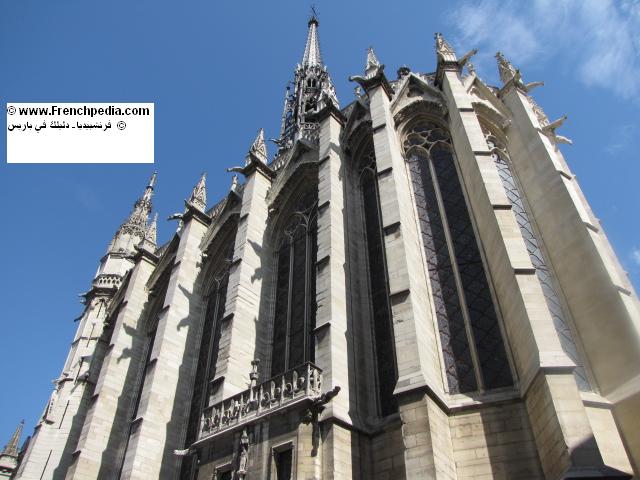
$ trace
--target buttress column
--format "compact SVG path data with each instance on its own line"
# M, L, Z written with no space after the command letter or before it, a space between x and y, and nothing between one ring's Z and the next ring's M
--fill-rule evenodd
M123 451L130 429L137 390L131 387L140 381L139 376L144 359L147 334L146 311L149 300L149 293L147 283L157 265L157 258L154 254L156 221L154 220L149 230L149 234L140 247L135 259L135 265L131 271L118 304L110 306L112 326L113 330L80 438L73 463L69 469L66 478L116 478L122 461Z
M386 252L389 289L398 376L394 394L398 400L404 446L404 461L407 478L456 478L449 462L453 455L450 434L446 414L438 405L437 399L442 393L442 380L436 334L432 317L426 275L423 262L408 173L397 137L391 106L393 92L383 72L383 67L370 49L364 77L353 77L366 89L370 102L371 124L377 171L377 177L385 252Z
M624 437L628 453L634 458L636 465L640 464L640 433L635 420L640 407L640 357L637 346L640 342L640 305L631 283L622 269L598 220L594 215L557 145L571 142L555 132L567 117L551 122L528 93L531 84L524 84L519 73L501 54L497 54L499 72L504 85L499 95L511 113L512 126L508 134L509 149L513 166L538 227L541 239L582 343L584 354L592 375L593 393L583 394L586 410L605 464L624 471L630 471L629 463L617 430L616 423Z
M182 459L173 452L182 448L185 440L191 394L190 390L195 373L198 327L204 315L204 304L200 289L201 243L211 219L204 212L206 205L204 174L186 204L186 211L181 217L182 224L179 231L179 242L169 278L163 306L158 315L156 335L151 350L140 397L136 424L132 427L121 475L123 479L174 478L179 474Z

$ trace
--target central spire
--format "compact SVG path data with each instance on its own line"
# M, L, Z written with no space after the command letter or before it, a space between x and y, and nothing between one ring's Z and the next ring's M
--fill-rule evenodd
M308 23L309 29L302 64L303 66L322 65L322 61L319 44L317 30L319 23L314 12Z
M333 84L322 59L319 43L318 27L319 23L314 11L308 23L308 33L302 63L297 65L294 81L289 83L286 89L280 136L276 141L279 147L278 155L289 149L297 140L302 139L312 142L317 142L318 125L313 119L313 115L328 101L337 106L338 102Z

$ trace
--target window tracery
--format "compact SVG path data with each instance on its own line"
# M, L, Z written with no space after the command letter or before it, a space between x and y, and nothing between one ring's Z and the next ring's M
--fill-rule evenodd
M274 314L271 366L271 376L277 375L308 361L314 361L314 350L313 331L315 327L316 307L315 288L317 245L317 189L312 188L298 199L293 210L280 232L280 241L276 253L275 309Z
M455 165L450 137L445 129L432 122L420 121L411 128L404 141L423 241L443 354L444 366L450 393L461 393L510 386L513 381L500 327L473 227Z
M511 169L509 155L505 144L486 127L482 125L484 135L499 173L506 194L511 203L513 212L525 243L530 258L542 287L543 293L563 350L568 357L577 365L574 374L579 389L585 391L591 390L587 375L563 311L559 297L553 284L551 271L547 265L539 244L534 228L525 207L525 203Z

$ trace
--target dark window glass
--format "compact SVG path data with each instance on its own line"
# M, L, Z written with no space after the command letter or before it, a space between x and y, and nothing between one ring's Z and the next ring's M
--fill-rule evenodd
M280 244L277 253L277 275L275 289L276 294L272 346L271 375L275 376L308 361L313 361L313 333L316 311L315 287L317 240L317 190L313 188L298 200L293 212L281 232Z
M392 328L387 276L385 265L385 251L380 212L379 197L376 174L375 158L372 151L365 157L367 163L361 174L361 184L364 212L366 240L369 266L369 280L373 321L373 328L380 407L381 414L385 416L397 411L397 403L393 395L397 379L394 341L394 337Z
M292 477L292 449L287 449L285 450L279 451L274 454L274 458L276 475L276 480L290 480Z
M414 185L415 198L426 255L431 286L445 364L445 369L450 391L455 393L477 390L477 384L462 311L444 228L438 207L433 181L427 160L415 154L410 159L409 164Z
M289 341L289 369L305 362L305 353L304 349L305 341L305 311L308 305L307 296L306 271L307 244L306 231L299 228L293 240L294 259L293 264L291 290L291 311Z
M289 287L290 257L290 245L287 242L280 247L278 258L278 269L276 289L276 303L274 321L272 362L271 369L272 374L283 372L286 368L285 364L287 355L285 351L287 347L287 321L289 306L289 299L288 295Z
M436 125L425 122L415 126L407 137L404 144L409 154L409 164L426 255L431 286L442 346L448 384L451 393L469 392L478 389L480 380L485 389L509 386L513 382L496 313L475 235L455 165L448 133Z

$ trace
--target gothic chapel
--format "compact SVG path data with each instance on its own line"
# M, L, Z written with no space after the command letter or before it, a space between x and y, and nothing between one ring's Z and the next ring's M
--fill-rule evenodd
M269 158L262 129L249 149L226 196L208 208L204 175L189 195L174 236L165 245L156 245L156 218L150 221L155 174L112 240L84 301L86 307L63 369L18 470L17 479L181 479L185 480L394 479L629 479L640 465L640 308L637 296L557 145L570 141L556 132L565 118L551 122L529 94L540 83L527 83L507 59L497 53L501 86L486 85L476 74L470 60L475 51L460 58L440 34L435 35L435 73L420 73L403 66L392 79L370 48L364 73L351 78L357 85L354 100L342 109L320 51L316 16L310 18L304 55L286 92L276 155Z

